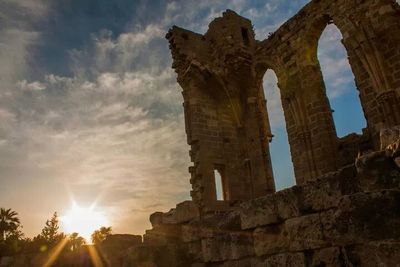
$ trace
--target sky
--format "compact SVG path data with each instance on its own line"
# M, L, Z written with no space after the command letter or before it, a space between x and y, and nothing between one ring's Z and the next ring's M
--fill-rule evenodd
M190 164L184 129L181 89L176 82L176 75L171 68L172 61L165 34L174 24L199 33L205 32L209 23L226 9L231 9L253 21L258 41L264 39L306 4L308 0L207 0L163 1L102 0L94 1L62 0L0 0L0 206L17 210L27 236L38 235L46 220L56 211L62 215L70 209L74 202L82 206L95 205L107 215L115 232L141 234L150 227L148 217L154 211L167 211L178 203L189 199L190 186L188 168ZM321 38L318 53L339 136L361 131L365 125L352 74L341 40L341 33L332 25L325 30ZM274 138L271 150L276 185L278 190L292 186L294 181L279 93L273 71L267 71L264 83Z

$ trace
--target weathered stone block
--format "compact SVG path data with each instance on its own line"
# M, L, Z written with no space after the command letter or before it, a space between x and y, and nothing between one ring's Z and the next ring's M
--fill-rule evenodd
M400 240L384 240L382 241L371 242L365 244L346 247L347 258L348 258L352 265L350 266L391 266L396 267L400 266Z
M289 240L289 247L290 251L300 251L325 247L329 245L324 236L319 213L296 218L290 219L285 222L285 227L287 231Z
M242 203L240 207L240 211L241 225L242 229L249 229L271 224L277 223L289 218L295 217L300 215L301 204L300 200L301 196L301 192L299 187L295 187L281 191L277 193L269 195Z
M193 260L197 261L201 261L202 257L202 245L200 240L198 241L196 241L190 242L186 244L187 246L188 254Z
M332 248L327 248L319 250L313 251L312 254L310 262L311 262L311 266L315 266L338 267L349 266L345 264L345 260L339 247L330 247Z
M200 228L197 224L193 225L189 224L186 224L182 225L182 241L185 242L190 242L200 240Z
M161 212L156 212L152 214L151 213L149 220L150 218L150 221L152 225L152 227L157 227L155 226L159 225L163 223L163 213Z
M253 237L251 232L250 232L243 231L243 232L230 233L231 242L230 260L231 259L238 259L254 255L255 254L254 250Z
M240 207L241 225L243 229L250 229L261 226L278 223L288 219L297 217L308 213L321 211L330 209L338 206L340 200L343 195L352 194L361 191L358 179L356 177L356 170L354 166L349 166L337 172L333 172L315 181L310 182L302 186L296 186L289 189L278 192L278 193L249 201L243 202Z
M229 259L229 252L230 248L229 239L227 235L221 235L219 236L218 236L202 239L201 243L202 249L202 258L203 262L217 262Z
M146 230L146 232L143 236L143 243L147 245L161 246L166 245L167 245L168 241L164 234L162 235L157 233L152 230Z
M187 201L177 204L176 208L169 211L165 213L161 212L156 212L150 215L150 221L154 227L164 224L180 224L188 222L195 219L199 218L199 209L197 205L192 201Z
M259 226L262 226L278 222L278 216L276 211L275 202L275 198L268 196L254 200L244 202L241 206L241 214L240 212L241 220L241 225L242 229L248 229L255 228Z
M192 201L187 201L177 204L175 212L175 219L178 224L180 223L184 223L190 221L199 217L199 210L197 205Z
M396 238L400 238L400 190L385 190L380 192L368 193L360 193L353 195L343 197L336 212L331 212L321 213L321 221L326 239L335 244L339 245L343 245L367 242L375 240Z
M280 222L290 218L296 217L301 215L302 197L302 190L299 186L295 186L285 190L280 191L275 194L276 198L276 205L275 207L277 212L277 216Z
M208 231L212 230L216 232L221 231L226 232L227 230L232 231L237 231L241 230L240 221L240 214L239 212L235 210L235 211L216 212L205 214L203 214L201 221L202 231L203 229L207 231Z
M289 247L289 238L285 228L283 224L278 225L272 225L256 229L253 234L254 238L254 244L255 254L258 256L268 255L277 253L285 251L288 251Z
M253 240L251 234L246 232L240 232L232 233L221 233L212 237L202 239L202 242L201 240L203 258L204 262L216 262L228 260L235 260L253 255L254 255Z
M396 164L392 156L388 156L386 151L379 151L370 153L357 158L356 162L357 170L359 174L359 178L361 186L364 191L370 191L396 188L400 188L400 169Z
M355 166L348 166L336 172L329 173L315 181L305 184L302 188L302 195L303 199L302 206L303 212L307 213L321 211L336 207L338 206L340 200L343 195L353 194L361 190L358 179L356 177L357 174Z
M143 237L143 242L146 244L157 246L161 246L166 245L169 243L173 243L178 242L181 240L181 227L178 225L159 225L151 230L146 230L146 232L144 236Z
M171 209L171 210L167 212L162 214L162 224L168 224L172 225L174 224L178 224L178 222L176 218L176 209Z

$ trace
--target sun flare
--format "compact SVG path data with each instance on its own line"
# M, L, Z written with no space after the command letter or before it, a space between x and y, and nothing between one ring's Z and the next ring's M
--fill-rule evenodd
M64 230L69 234L75 232L79 233L89 244L91 241L91 234L96 230L103 226L108 226L108 221L104 213L96 209L95 205L88 207L81 207L74 203L71 209L65 215L60 218L61 224Z

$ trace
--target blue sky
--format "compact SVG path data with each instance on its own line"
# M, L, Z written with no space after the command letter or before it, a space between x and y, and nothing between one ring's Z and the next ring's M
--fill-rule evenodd
M0 205L19 211L27 236L38 234L45 221L55 210L62 214L76 201L84 206L96 202L112 219L112 224L116 232L141 233L149 226L148 215L157 210L166 211L177 203L189 198L190 185L187 169L190 163L184 130L181 90L177 84L165 35L169 28L176 25L201 33L205 32L210 21L229 8L252 20L258 40L262 40L306 4L307 0L291 0L249 1L245 0L201 1L153 1L109 0L89 1L67 0L1 0L0 6ZM339 136L359 130L365 125L353 123L362 120L357 94L345 51L340 43L340 32L329 26L321 39L319 56L337 126ZM273 73L267 73L264 82L273 131L276 137L271 145L277 188L281 189L294 184L293 172L290 167L289 151L276 81Z

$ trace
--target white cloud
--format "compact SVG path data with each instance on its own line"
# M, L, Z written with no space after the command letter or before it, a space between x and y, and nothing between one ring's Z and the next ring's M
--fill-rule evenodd
M23 80L18 82L17 81L17 85L21 90L26 91L38 91L45 90L46 88L45 84L42 83L37 81L29 83L25 80Z
M354 77L347 57L347 53L343 45L341 44L342 36L339 30L335 25L331 24L324 31L319 41L318 56L320 62L321 68L327 91L328 97L335 98L347 93L349 90L353 90L354 86Z
M95 63L95 67L100 70L108 69L112 65L114 71L122 72L130 68L133 62L137 61L139 56L147 50L148 43L156 39L164 39L165 32L159 25L149 24L143 29L139 29L134 32L123 33L115 40L113 40L109 31L104 31L99 35L94 37L94 46L96 58Z
M267 107L271 128L275 129L277 128L284 127L285 123L281 100L280 90L277 84L278 82L276 75L272 70L268 70L264 76L264 81L263 85L264 89L265 97L267 101Z

